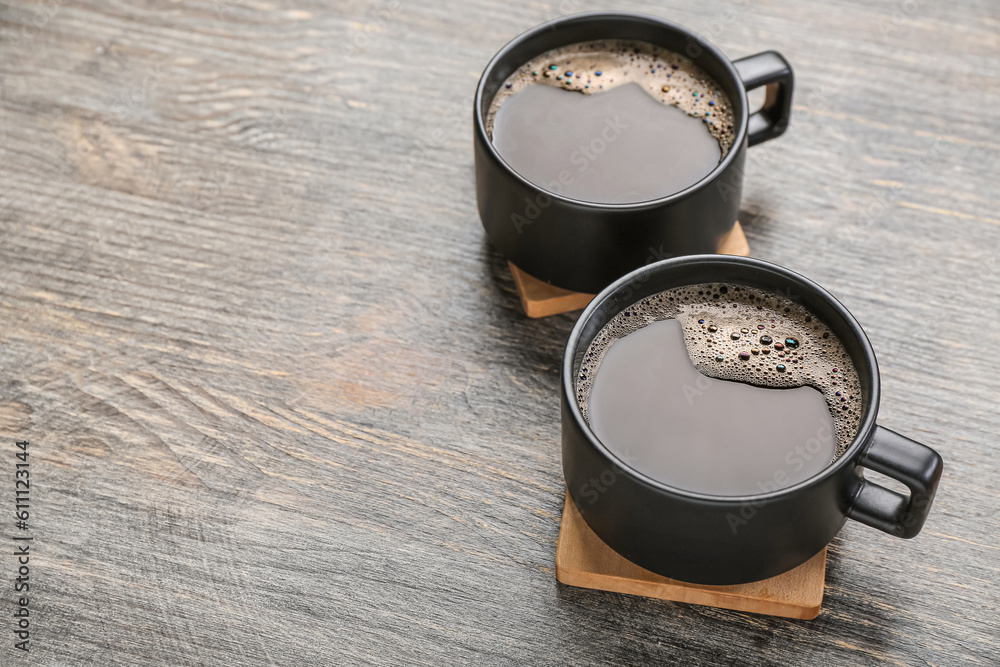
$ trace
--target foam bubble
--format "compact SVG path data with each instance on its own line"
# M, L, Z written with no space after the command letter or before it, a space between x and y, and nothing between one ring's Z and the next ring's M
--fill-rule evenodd
M703 120L705 126L719 143L723 157L729 152L734 135L732 104L717 82L685 56L645 42L628 40L600 40L574 44L549 51L524 64L509 77L491 102L486 121L487 134L492 138L495 113L506 99L531 84L542 84L587 94L598 93L632 81L639 84L655 99L676 107L693 117Z
M859 430L863 409L859 377L846 350L827 325L803 306L777 294L744 286L708 283L671 289L643 299L614 316L595 337L584 356L576 380L577 399L585 419L590 390L605 353L615 341L655 321L674 318L681 323L688 352L695 367L706 376L772 388L814 387L823 394L834 421L838 457L848 448ZM776 426L780 425L781 405L775 405Z

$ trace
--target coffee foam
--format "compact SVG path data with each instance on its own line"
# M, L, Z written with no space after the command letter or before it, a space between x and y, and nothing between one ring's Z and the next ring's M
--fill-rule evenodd
M674 106L691 116L703 120L706 127L719 143L723 158L729 152L735 134L731 102L718 84L690 59L682 55L645 42L625 40L601 40L574 44L549 51L524 64L509 77L491 102L486 121L486 132L491 138L496 112L506 99L532 84L542 84L586 94L594 94L631 82L637 83L655 99L665 104Z
M615 315L595 337L584 356L576 378L577 399L584 417L588 418L588 400L594 377L599 373L601 360L615 341L655 321L674 318L681 323L688 353L695 367L708 377L773 388L814 387L823 394L833 418L837 448L835 460L848 448L859 430L863 410L859 377L842 343L825 324L804 307L780 295L744 286L708 283L671 289L646 298ZM775 404L775 429L781 428L781 405Z

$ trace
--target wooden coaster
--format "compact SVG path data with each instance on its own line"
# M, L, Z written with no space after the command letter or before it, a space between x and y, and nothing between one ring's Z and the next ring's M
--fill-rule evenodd
M826 549L793 570L767 580L739 585L717 586L690 584L660 576L632 563L607 546L588 526L567 493L556 552L556 576L558 581L566 585L716 607L726 609L806 620L815 618L820 614L825 584Z
M508 262L523 308L527 316L533 318L540 318L584 308L596 295L569 291L547 283L524 272L512 263ZM749 256L749 245L738 220L729 234L723 240L717 252L723 254Z

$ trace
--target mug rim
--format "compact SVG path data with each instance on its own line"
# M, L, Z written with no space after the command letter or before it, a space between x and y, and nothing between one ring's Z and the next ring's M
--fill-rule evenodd
M727 504L739 504L776 500L795 495L805 488L819 484L837 474L845 466L852 465L859 449L866 445L875 429L880 395L880 377L873 348L858 321L831 293L817 283L799 273L768 261L747 257L712 254L704 254L672 258L649 264L624 275L595 296L577 320L571 332L565 349L562 370L562 392L573 419L592 447L608 460L634 478L661 492L700 501ZM606 447L596 435L583 415L576 397L574 361L583 333L583 328L610 297L644 275L658 273L687 264L736 264L748 266L755 271L775 274L793 281L832 308L861 346L867 365L865 369L856 369L860 378L866 371L871 389L870 397L865 406L862 421L851 443L839 457L821 471L796 484L778 490L754 494L726 496L693 491L669 485L637 470ZM665 289L684 286L679 284Z
M690 29L662 18L634 12L614 11L592 11L557 17L536 26L518 35L505 44L489 61L480 77L474 100L474 118L475 132L481 137L492 157L518 180L548 196L567 203L592 207L601 210L640 210L657 207L684 199L712 181L730 165L740 152L739 148L746 140L749 117L747 110L746 88L732 61L716 46ZM694 40L702 48L713 55L735 83L740 93L737 100L730 100L735 112L739 111L740 120L734 124L738 131L728 153L713 170L693 184L677 192L659 198L633 202L615 203L595 202L569 197L552 191L528 180L507 163L496 149L486 130L482 109L482 103L488 76L504 58L520 44L542 33L557 29L567 24L596 21L601 19L630 19L640 22L651 23L683 34Z

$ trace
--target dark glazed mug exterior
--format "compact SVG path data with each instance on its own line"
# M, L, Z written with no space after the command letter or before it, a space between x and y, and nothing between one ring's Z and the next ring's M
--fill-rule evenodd
M878 365L869 341L857 321L830 293L808 279L780 266L754 259L716 255L681 257L651 264L619 279L599 294L584 311L570 335L563 363L561 396L563 469L568 490L582 517L603 541L630 561L663 576L698 584L738 584L772 577L800 565L824 548L850 518L899 537L911 538L920 532L932 503L943 466L942 458L932 449L875 424L880 394ZM863 411L859 431L845 452L820 473L796 485L773 492L737 497L712 496L671 487L639 472L610 452L592 432L577 404L575 384L581 361L592 340L613 315L644 298L670 288L708 282L744 285L781 294L806 307L827 324L848 351L861 381ZM865 479L862 468L878 471L907 485L907 496Z
M793 74L790 66L780 54L768 51L732 62L718 49L694 33L667 21L638 14L600 12L581 14L553 20L524 33L505 46L486 67L477 88L474 112L474 143L477 199L480 217L490 240L505 257L533 276L569 290L594 293L622 275L656 259L687 254L715 252L738 218L747 147L781 135L787 127L792 104ZM649 42L689 57L721 86L733 105L735 139L728 153L708 176L682 191L655 200L624 204L603 204L562 197L553 189L545 190L519 176L499 155L487 134L485 121L493 98L506 79L523 64L546 51L579 42L605 39L627 39ZM767 96L763 108L750 115L747 105L747 90L767 86Z

